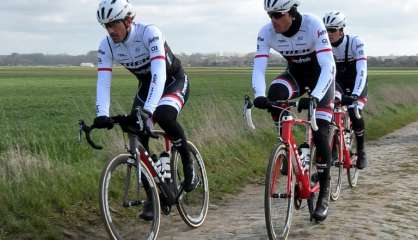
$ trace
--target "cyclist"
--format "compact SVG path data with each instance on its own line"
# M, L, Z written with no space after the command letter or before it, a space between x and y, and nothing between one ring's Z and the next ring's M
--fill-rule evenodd
M317 148L317 165L320 187L319 198L313 216L318 221L324 221L328 212L330 178L329 169L331 157L330 140L330 126L334 104L335 79L335 65L330 44L325 27L320 19L312 15L298 13L299 0L264 0L264 8L272 21L262 27L258 35L257 44L257 52L255 57L252 78L252 85L255 95L254 106L263 109L269 109L271 105L270 101L291 99L304 95L306 86L312 89L313 102L317 106L316 117L319 130L314 133L314 142ZM286 59L288 64L286 71L275 78L269 87L268 93L266 98L265 73L271 48L278 52ZM298 110L309 108L309 98L300 98ZM280 111L270 109L274 121L279 120Z
M357 100L360 113L362 115L362 110L367 102L367 56L364 47L364 42L358 36L345 34L344 29L346 25L346 18L344 14L338 11L332 11L325 14L323 21L325 25L333 48L333 52L336 63L337 70L336 77L336 98L344 104L349 104L348 109L350 117L356 137L357 143L357 158L356 167L363 170L367 165L367 160L364 148L364 141L365 125L363 117L359 119L355 118L353 100ZM343 91L348 89L348 93Z
M154 121L158 124L170 137L181 156L185 178L184 187L186 192L192 191L196 186L198 181L195 175L192 161L187 146L186 137L182 127L177 121L177 117L189 97L189 85L187 76L184 71L179 60L175 57L165 40L161 32L156 26L143 23L138 24L133 22L135 15L134 7L127 0L102 0L98 6L97 15L98 22L106 29L108 35L101 41L98 52L98 73L96 107L96 117L93 124L99 128L112 128L113 125L109 117L110 97L110 90L112 75L112 66L114 61L119 63L134 75L139 81L139 87L133 102L132 115L139 106L143 109L141 116L147 130L152 130ZM148 200L140 217L146 220L153 220L152 202ZM139 138L147 149L149 137L142 133ZM148 182L142 178L147 193L150 189Z

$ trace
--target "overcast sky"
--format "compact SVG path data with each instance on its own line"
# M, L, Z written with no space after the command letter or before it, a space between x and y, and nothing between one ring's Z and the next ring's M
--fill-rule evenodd
M184 52L188 53L229 52L246 53L255 51L256 36L260 28L269 20L263 9L263 0L130 0L137 12L136 22L144 22L156 24L163 31L169 44L175 53ZM67 53L72 55L85 53L91 50L96 50L100 40L106 32L96 21L96 9L100 0L2 0L0 11L2 18L0 25L0 55L14 53L41 53L54 54ZM418 54L418 0L350 0L346 1L336 0L301 0L302 4L299 8L301 12L312 13L322 17L325 12L332 10L339 10L345 13L348 18L347 32L358 35L365 41L368 52L370 56L385 55L413 55Z

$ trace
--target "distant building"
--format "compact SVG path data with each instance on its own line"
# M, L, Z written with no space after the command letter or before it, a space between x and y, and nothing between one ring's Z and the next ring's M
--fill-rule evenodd
M81 62L80 67L90 67L94 68L96 66L92 63L88 62L84 63L82 63Z

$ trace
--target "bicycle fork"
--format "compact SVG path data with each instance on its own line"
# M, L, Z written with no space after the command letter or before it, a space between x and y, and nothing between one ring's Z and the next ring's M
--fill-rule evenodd
M136 178L137 184L137 192L139 196L139 194L142 182L141 181L141 166L137 160L136 162L136 158L134 155L134 158L128 158L127 163L127 170L125 180L123 198L123 204L122 202L123 207L127 207L136 206L144 204L144 200L129 200L128 195L131 182L132 166L136 166L136 170L135 175L138 177Z

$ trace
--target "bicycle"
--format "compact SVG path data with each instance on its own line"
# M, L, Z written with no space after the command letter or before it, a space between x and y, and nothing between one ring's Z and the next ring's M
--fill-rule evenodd
M293 207L297 210L301 209L302 201L306 198L311 222L319 191L319 185L315 163L316 155L316 149L313 143L312 130L316 131L318 128L316 124L315 115L316 111L311 100L307 120L296 117L292 112L292 108L297 107L297 101L292 101L286 100L273 102L271 108L276 108L282 110L280 121L276 126L278 131L278 143L274 148L270 157L267 169L265 181L265 200L264 204L265 212L265 217L269 239L286 239L289 233L293 214ZM255 129L250 112L252 105L250 98L246 95L244 106L244 117L249 127ZM293 130L296 125L301 126L305 128L305 139L298 149Z
M356 138L352 127L350 118L347 110L347 106L343 105L341 101L336 101L333 116L333 126L334 126L332 142L332 158L330 174L331 176L331 189L330 198L334 201L338 200L341 191L342 181L342 174L343 168L346 169L347 177L349 185L352 189L357 186L359 171L356 167L357 154L356 149ZM357 101L353 101L355 117L359 120L361 118Z
M181 158L168 136L162 131L156 130L148 133L153 139L162 140L151 144L155 147L163 145L163 152L168 153L170 157L170 179L163 175L161 165L156 163L156 155L146 149L136 136L141 132L134 125L137 120L133 120L132 116L123 116L119 115L111 117L113 123L120 126L124 134L127 133L129 138L129 145L125 144L127 152L118 155L107 162L102 172L100 180L100 210L107 232L112 239L142 239L153 240L157 238L160 226L161 211L164 215L169 215L173 205L177 206L178 212L186 224L194 228L201 226L206 218L209 202L209 187L204 162L198 150L192 142L187 142L194 164L195 172L199 180L196 189L188 193L183 190L183 171ZM95 126L87 126L84 121L80 120L80 139L84 131L88 144L95 149L103 149L91 140L91 133ZM154 216L151 221L141 220L138 216L145 204L147 199L152 203ZM149 186L148 194L144 186L146 181ZM135 118L141 120L138 114Z

